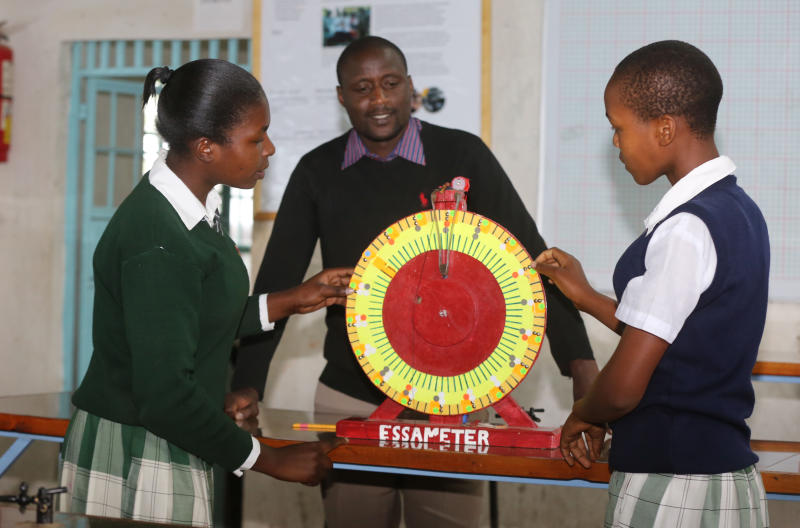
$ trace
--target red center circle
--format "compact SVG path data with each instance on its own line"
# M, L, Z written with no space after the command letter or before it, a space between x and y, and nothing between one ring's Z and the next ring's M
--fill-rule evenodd
M415 301L417 305L413 313L413 320L414 328L418 335L430 344L442 347L452 346L463 341L474 331L475 323L475 308L470 295L463 287L451 278L445 279L440 277L421 284Z
M415 257L402 266L391 280L383 300L383 323L386 334L395 352L412 368L431 375L444 376L459 375L475 368L488 358L499 342L505 325L505 300L495 277L481 262L466 254L455 251L451 251L447 277L443 278L439 268L439 251L428 251Z

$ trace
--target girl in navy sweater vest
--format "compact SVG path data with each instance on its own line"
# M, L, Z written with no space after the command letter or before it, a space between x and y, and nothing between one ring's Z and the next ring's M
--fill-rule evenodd
M589 467L601 451L608 424L614 432L610 454L611 476L605 526L646 527L769 526L763 483L754 463L759 459L750 449L750 432L744 420L752 413L754 398L750 377L763 331L768 298L769 246L766 225L759 208L736 183L734 162L718 153L713 136L722 89L721 77L709 58L695 47L680 41L662 41L645 46L627 56L616 68L605 90L605 106L620 159L638 184L647 185L665 174L672 186L645 221L645 232L622 254L612 277L617 301L592 289L575 257L553 247L536 258L536 268L558 286L577 306L622 336L619 345L585 397L576 402L562 430L560 449L567 463Z

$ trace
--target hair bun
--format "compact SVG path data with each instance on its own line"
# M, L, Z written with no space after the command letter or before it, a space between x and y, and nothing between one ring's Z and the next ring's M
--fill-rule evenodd
M144 82L143 95L142 102L143 106L147 104L150 98L157 93L156 86L157 81L164 85L168 82L174 72L167 65L162 67L157 67L150 70L147 75Z
M156 77L162 84L166 84L168 82L174 71L168 67L166 66L156 69L157 73Z

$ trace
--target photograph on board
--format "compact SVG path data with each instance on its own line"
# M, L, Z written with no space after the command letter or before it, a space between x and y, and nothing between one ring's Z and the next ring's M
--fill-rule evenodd
M338 7L334 9L322 8L323 46L327 47L334 46L345 46L360 37L368 35L369 31L371 8L364 6L354 6L350 7Z

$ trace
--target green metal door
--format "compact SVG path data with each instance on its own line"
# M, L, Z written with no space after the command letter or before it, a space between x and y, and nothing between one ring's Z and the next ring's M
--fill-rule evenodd
M141 82L93 78L87 84L87 114L85 144L83 153L81 229L79 286L77 290L78 300L78 326L77 347L78 351L76 375L81 380L88 366L92 348L92 312L94 292L92 257L98 241L115 210L141 178L142 142Z

